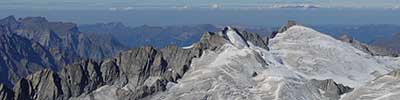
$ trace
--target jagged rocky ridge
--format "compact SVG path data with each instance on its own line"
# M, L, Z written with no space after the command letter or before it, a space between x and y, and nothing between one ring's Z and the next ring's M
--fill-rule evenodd
M91 35L84 34L80 32L76 24L72 23L64 22L52 22L43 17L31 17L21 18L17 20L14 16L10 16L0 20L0 25L7 26L11 33L17 34L21 36L29 39L35 42L37 42L44 46L48 48L52 51L53 55L63 55L63 57L58 57L58 59L64 59L69 63L75 61L69 61L75 59L74 57L79 57L96 59L98 60L109 57L125 49L123 45L111 37L103 37ZM98 38L104 38L100 40ZM70 58L72 59L65 59Z
M344 42L350 43L352 46L362 51L370 54L376 56L386 56L399 57L398 52L395 51L390 49L391 48L383 48L371 45L368 45L360 42L346 35L342 35L342 36L338 38L340 40Z
M223 32L226 31L238 31L234 29L227 28L222 32L217 33L209 32L205 33L199 42L192 45L192 47L184 49L174 46L170 46L158 50L148 46L140 48L131 49L112 58L98 62L91 60L87 60L80 63L69 65L65 67L59 72L54 72L50 70L43 70L27 77L19 81L12 92L7 92L7 94L12 94L13 99L36 99L40 100L45 99L67 99L73 97L77 97L82 94L91 95L92 91L100 87L109 86L116 87L116 91L118 99L129 99L142 98L155 92L160 91L164 91L168 82L177 82L177 79L181 78L189 68L193 58L200 57L204 50L212 50L217 51L225 42L229 42ZM257 34L252 33L242 32L243 36L247 39L252 39L256 45L266 47L265 43ZM27 93L26 90L30 90Z
M318 75L325 76L331 73L316 73L320 71L326 71L339 72L342 70L334 70L330 69L324 65L320 65L321 70L307 72L307 68L303 69L297 69L293 65L297 65L291 61L299 54L290 54L295 52L283 52L292 50L291 46L295 47L306 44L294 44L298 42L312 42L318 44L315 39L329 39L321 42L336 43L340 43L333 39L315 32L309 29L297 26L287 32L279 33L277 37L272 40L272 44L266 44L268 43L255 34L244 32L239 32L233 28L227 27L221 32L208 32L204 34L200 41L189 47L179 48L175 46L171 46L161 49L155 49L151 47L147 47L132 49L122 53L114 57L102 61L86 60L76 64L69 65L65 67L59 72L55 72L48 70L41 71L20 80L13 90L5 88L0 88L0 98L29 99L140 99L252 99L321 99L338 100L343 94L354 90L348 85L355 86L352 81L346 82L342 77L346 77L347 74L332 77L318 78ZM369 71L376 70L374 74L378 75L387 71L373 68L367 68L367 71L360 76L353 76L348 79L367 79L366 82L371 76ZM374 61L373 57L364 55L362 52L352 51L345 54L350 54L354 56L360 57L361 61ZM338 46L346 46L335 49L347 51L356 49L343 43ZM308 51L308 49L314 49L317 47L310 47L308 48L296 48L300 51L321 54L315 51ZM304 56L303 62L297 62L300 68L308 64L307 59L308 55ZM355 65L354 69L362 66L356 65L360 60L348 59L343 59L353 61L350 65ZM370 67L377 64L374 62L368 62L366 66ZM343 69L333 64L331 67L338 69ZM344 63L330 59L339 65ZM316 58L315 62L326 61ZM308 37L312 39L303 41L304 37ZM302 34L305 36L298 36L299 41L295 41L297 36ZM392 65L386 65L387 69L391 69ZM369 78L359 78L366 75ZM343 85L335 82L336 81L343 83ZM360 72L349 73L350 75ZM383 66L375 66L384 68Z
M26 76L31 73L47 68L54 70L58 70L58 65L64 61L56 60L48 50L48 49L36 42L33 42L28 39L12 33L5 27L0 25L0 57L1 55L0 64L0 82L4 84L9 87L10 87L17 81L22 77Z
M224 99L228 100L233 99L272 99L293 100L291 99L308 100L318 99L327 100L338 100L342 94L350 92L352 88L337 83L330 79L324 79L320 78L316 79L309 79L298 72L290 69L290 65L286 65L286 59L280 57L278 52L274 50L268 51L267 49L252 45L253 43L243 38L236 38L231 32L236 32L227 28L226 34L228 42L221 46L221 51L214 52L212 51L207 51L199 58L195 58L190 69L186 73L176 84L172 83L167 85L167 90L145 98L146 99L157 100L168 99L166 100L187 99L203 99L207 100L220 99ZM241 33L235 33L240 36ZM240 43L241 39L245 41Z
M80 60L90 58L98 60L111 56L125 49L126 48L113 38L94 35L84 34L80 33L76 25L72 23L56 22L49 22L43 17L29 17L17 19L13 16L8 17L0 20L0 53L1 57L0 62L0 71L1 73L0 82L8 87L12 87L21 78L38 71L45 69L49 69L56 72L63 68L67 64L71 64Z

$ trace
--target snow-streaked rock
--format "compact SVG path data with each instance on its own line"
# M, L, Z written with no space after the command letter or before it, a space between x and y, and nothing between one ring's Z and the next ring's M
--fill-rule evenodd
M226 44L222 47L223 51L219 52L206 51L202 57L194 60L188 72L175 84L169 84L167 90L146 98L155 100L172 99L220 99L224 100L237 99L267 99L290 100L336 100L340 98L343 93L351 91L351 89L346 89L340 84L357 88L365 84L379 76L387 73L398 67L399 62L396 58L386 57L378 57L372 56L361 51L344 42L338 40L309 28L301 26L294 26L282 33L280 33L270 41L270 51L264 49L253 45L247 41L249 48L242 48L237 46L236 41L231 44ZM333 83L329 83L326 79L332 79ZM330 89L326 86L333 86Z
M343 96L342 100L373 100L371 99L378 100L398 100L400 97L400 80L399 76L400 70L397 70L378 78L370 82L369 82L365 85L358 88L352 92Z
M256 47L242 49L230 44L228 44L224 46L224 51L220 53L208 52L205 55L198 59L194 59L191 69L188 71L182 79L178 81L178 84L170 84L166 91L158 93L154 96L147 98L156 100L197 99L223 100L240 99L260 100L271 99L280 99L287 100L302 99L306 100L319 99L331 99L323 95L318 86L312 84L311 81L307 80L290 70L271 56L274 56L263 49ZM263 60L267 58L269 60Z
M241 35L240 37L240 34L234 29L230 27L227 27L226 33L225 33L228 38L232 44L239 48L249 47L248 46L248 45L245 41Z
M373 97L387 99L385 96L392 98L397 98L396 78L386 78L382 76L398 68L400 58L372 56L352 46L351 44L337 40L329 36L303 26L294 25L290 27L283 32L279 33L268 42L262 41L259 37L239 32L232 28L228 27L221 32L217 33L208 32L204 34L199 43L192 44L193 46L183 49L173 46L158 50L150 47L139 49L133 49L118 56L102 63L94 68L88 67L90 69L94 69L97 74L87 74L92 76L88 76L89 85L85 85L90 91L74 94L70 99L84 100L89 99L101 100L134 99L157 100L229 100L233 99L246 100L321 100L358 99L352 97L363 96L371 96L371 94L379 94ZM67 76L61 79L61 82L68 82L64 80L70 80ZM17 88L20 93L27 88ZM99 82L100 84L95 84L97 79L105 82ZM399 73L389 74L397 77ZM20 87L30 85L21 83ZM72 83L71 86L64 86L67 88L74 87ZM270 43L267 48L265 43ZM38 91L39 94L44 91ZM354 92L351 91L355 88ZM381 96L378 95L382 92Z
M285 66L308 79L332 79L339 83L353 87L357 87L363 85L363 84L376 78L377 76L385 74L400 66L397 59L393 63L385 62L380 61L381 58L372 56L355 48L349 44L340 41L335 39L334 38L316 31L310 28L302 26L293 26L286 31L278 34L275 38L271 39L270 44L270 48L272 53L276 54L276 57L281 58Z

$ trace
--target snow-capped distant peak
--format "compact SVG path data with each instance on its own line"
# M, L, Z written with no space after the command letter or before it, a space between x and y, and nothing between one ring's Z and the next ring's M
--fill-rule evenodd
M237 47L240 48L248 47L248 44L247 43L239 33L233 28L229 26L228 26L224 32L226 33L224 33L231 43Z

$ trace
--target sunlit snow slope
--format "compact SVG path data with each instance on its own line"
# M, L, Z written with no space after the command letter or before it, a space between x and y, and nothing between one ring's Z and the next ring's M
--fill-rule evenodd
M270 41L271 52L275 54L279 58L281 58L286 66L297 73L310 79L314 78L317 79L334 79L336 82L351 86L352 87L356 87L361 85L365 82L372 80L377 76L385 74L391 71L399 66L397 62L393 63L385 62L381 61L382 56L380 58L371 56L351 46L350 44L344 43L329 36L318 32L312 29L306 27L300 26L294 26L285 32L278 34L275 38Z
M168 84L167 91L159 93L149 99L209 99L224 99L228 100L235 99L271 99L294 100L316 100L339 99L340 95L331 95L314 83L313 79L321 80L328 79L333 79L335 82L356 88L361 86L381 75L388 73L399 66L398 61L393 58L371 56L353 47L349 44L339 41L329 36L303 26L293 26L285 32L279 34L270 41L270 51L255 46L248 42L250 46L242 48L237 46L243 44L234 44L239 42L234 42L228 43L219 51L214 52L210 51L206 51L202 57L194 60L191 68L177 84Z
M371 84L371 81L394 70L400 66L398 58L371 56L353 47L349 44L338 40L309 28L302 26L294 26L282 33L278 33L275 38L269 41L269 50L257 46L245 39L231 28L221 33L227 41L222 47L217 50L212 51L208 50L204 51L202 57L194 59L188 71L184 74L182 78L175 83L168 83L166 90L146 97L143 99L162 100L175 100L179 99L186 100L231 100L235 99L244 100L324 100L337 100L343 98L352 98L361 95L368 95L376 92L362 92L362 90L367 90L373 88L380 88L381 84ZM117 99L116 95L115 86L106 86L96 90L89 96L84 96L78 99L92 98L99 99ZM353 87L358 94L346 93L352 90L345 86ZM389 91L384 89L382 91Z

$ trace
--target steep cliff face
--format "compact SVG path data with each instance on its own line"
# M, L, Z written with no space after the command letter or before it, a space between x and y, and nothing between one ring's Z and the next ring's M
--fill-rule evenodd
M22 77L26 76L37 71L47 68L54 70L58 70L57 64L61 62L54 59L51 53L44 47L37 42L33 42L23 37L19 36L15 34L9 34L2 32L4 33L0 33L0 57L1 55L0 64L0 70L1 74L0 81L7 86L10 87L18 80Z
M15 93L13 96L17 99L33 99L37 100L50 99L52 100L57 99L67 99L73 97L77 97L83 94L91 93L94 90L105 85L112 85L119 88L119 98L139 98L144 97L158 91L164 91L167 82L174 82L182 76L190 66L191 60L195 57L199 57L200 53L199 49L182 49L175 46L171 46L160 50L157 50L151 47L132 49L117 56L100 62L97 62L93 60L86 60L76 64L67 65L59 72L54 72L50 70L44 70L28 76L18 82L14 88ZM13 92L6 92L9 93L13 93Z
M43 17L29 17L16 20L14 16L10 16L0 20L0 53L1 57L0 62L0 71L1 73L0 82L8 87L12 87L19 79L35 72L45 69L50 69L53 71L58 71L66 65L79 61L84 58L90 58L100 60L118 53L125 49L125 47L111 37L104 37L93 35L84 34L80 33L76 25L72 23L54 22L49 22Z
M9 27L10 31L21 36L29 39L35 42L37 42L55 52L53 55L63 55L67 58L56 57L60 59L59 60L63 59L69 63L75 62L78 57L87 58L97 59L98 60L113 56L115 54L125 49L125 46L121 45L118 41L112 39L112 37L101 37L102 39L97 39L101 36L82 34L79 30L76 24L72 23L64 22L52 22L43 17L29 17L23 18L16 20L14 16L10 16L1 20L0 21L0 25ZM104 39L108 41L102 41Z
M399 56L398 51L394 50L390 48L385 48L372 45L368 45L360 42L346 35L344 35L339 38L339 40L340 40L344 42L346 42L350 44L354 47L362 51L370 54L376 56L390 56L395 57Z
M160 91L165 91L166 87L168 83L176 83L178 79L182 78L186 72L190 69L192 59L200 57L205 50L218 51L223 44L230 42L223 30L222 32L216 33L206 33L198 43L193 44L193 46L185 48L180 48L176 46L168 46L159 50L149 46L141 48L135 48L121 53L114 57L102 61L86 60L79 62L81 63L71 64L66 66L58 72L54 72L50 70L44 70L28 76L18 82L13 91L10 92L14 98L19 99L25 98L26 99L65 99L72 98L79 99L96 98L101 95L102 92L113 92L114 99L137 99L146 97ZM259 43L265 43L257 36L248 35L248 33L242 33L248 38L257 38ZM29 93L25 91L29 89Z

